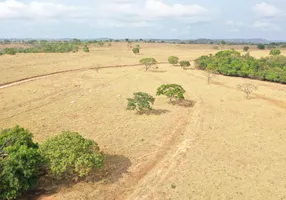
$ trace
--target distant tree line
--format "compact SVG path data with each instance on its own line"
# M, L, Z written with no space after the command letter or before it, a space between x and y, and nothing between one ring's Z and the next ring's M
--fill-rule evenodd
M286 57L282 55L279 55L280 51L271 51L270 54L271 56L258 59L253 57L248 54L242 55L238 52L234 50L227 50L218 52L214 56L210 55L202 56L195 60L195 64L197 68L204 70L209 70L221 74L231 76L245 77L249 78L282 83L286 84Z

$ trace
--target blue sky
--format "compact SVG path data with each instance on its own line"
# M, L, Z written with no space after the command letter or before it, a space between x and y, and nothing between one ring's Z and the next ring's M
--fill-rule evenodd
M276 40L286 39L286 25L285 27L286 13L282 13L286 8L286 0L0 0L0 38L84 38L89 39L102 37L117 38L160 38L189 39L204 38L219 39L223 38L227 39L234 38L262 38Z

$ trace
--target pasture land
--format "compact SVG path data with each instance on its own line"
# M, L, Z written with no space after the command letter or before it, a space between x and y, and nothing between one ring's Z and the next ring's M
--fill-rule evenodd
M178 66L167 64L158 64L158 70L145 72L144 66L100 69L98 72L87 68L101 66L137 64L141 57L154 57L159 62L166 62L168 56L174 55L183 60L193 60L201 55L217 52L209 45L141 44L142 49L139 55L135 55L123 44L114 44L110 47L92 47L90 53L50 54L19 54L15 56L0 56L1 84L32 76L70 69L88 69L53 75L0 89L0 127L5 128L18 124L30 130L34 135L36 141L41 142L63 130L77 131L84 136L97 141L101 149L106 155L105 167L98 176L85 182L56 185L42 185L48 192L41 198L56 199L128 199L132 200L167 199L183 200L188 199L284 199L286 192L286 136L286 85L229 77L217 76L209 86L203 71L195 70L183 70ZM191 107L172 106L165 97L157 97L153 107L154 111L149 115L139 115L126 109L126 98L131 97L134 92L140 91L149 93L155 96L157 86L172 83L181 84L186 89L186 99L194 101ZM250 100L246 100L243 93L237 89L237 85L247 82L253 83L259 87L252 95ZM270 51L250 50L250 54L257 57L266 56Z

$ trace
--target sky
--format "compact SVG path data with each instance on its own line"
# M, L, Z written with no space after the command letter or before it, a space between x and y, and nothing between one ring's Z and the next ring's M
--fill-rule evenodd
M79 38L84 39L107 38L116 38L120 39L127 38L135 39L139 38L174 39L196 39L200 38L219 39L244 38L262 38L272 40L286 40L286 13L282 12L286 10L286 0L0 0L0 38Z

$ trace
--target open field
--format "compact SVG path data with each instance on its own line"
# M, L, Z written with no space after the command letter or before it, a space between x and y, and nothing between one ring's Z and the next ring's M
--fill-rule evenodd
M200 199L286 199L286 136L286 85L230 77L218 76L209 86L203 72L198 70L186 70L166 64L158 64L158 72L146 72L143 66L101 69L98 73L94 70L77 71L50 76L0 89L0 127L5 128L18 124L30 130L34 135L36 141L41 142L63 130L77 131L84 136L97 141L101 149L107 156L105 167L100 178L94 178L87 183L83 182L75 184L46 186L48 193L40 198L55 199L100 199L161 200L170 199L177 200ZM99 66L137 64L141 57L154 57L159 62L166 62L169 55L176 55L182 59L193 60L201 55L217 52L209 45L142 44L142 54L135 56L122 44L115 44L111 47L91 48L91 53L59 54L20 54L16 56L0 56L1 83L13 81L37 75L72 69L84 69ZM181 84L186 90L186 98L195 102L192 107L171 106L165 97L157 97L154 106L154 112L149 115L138 115L131 111L126 111L126 98L131 97L133 92L140 91L149 93L155 96L157 86L170 83ZM246 100L243 93L237 90L237 84L251 82L259 87L250 100ZM269 51L250 50L250 54L256 57L267 56Z

